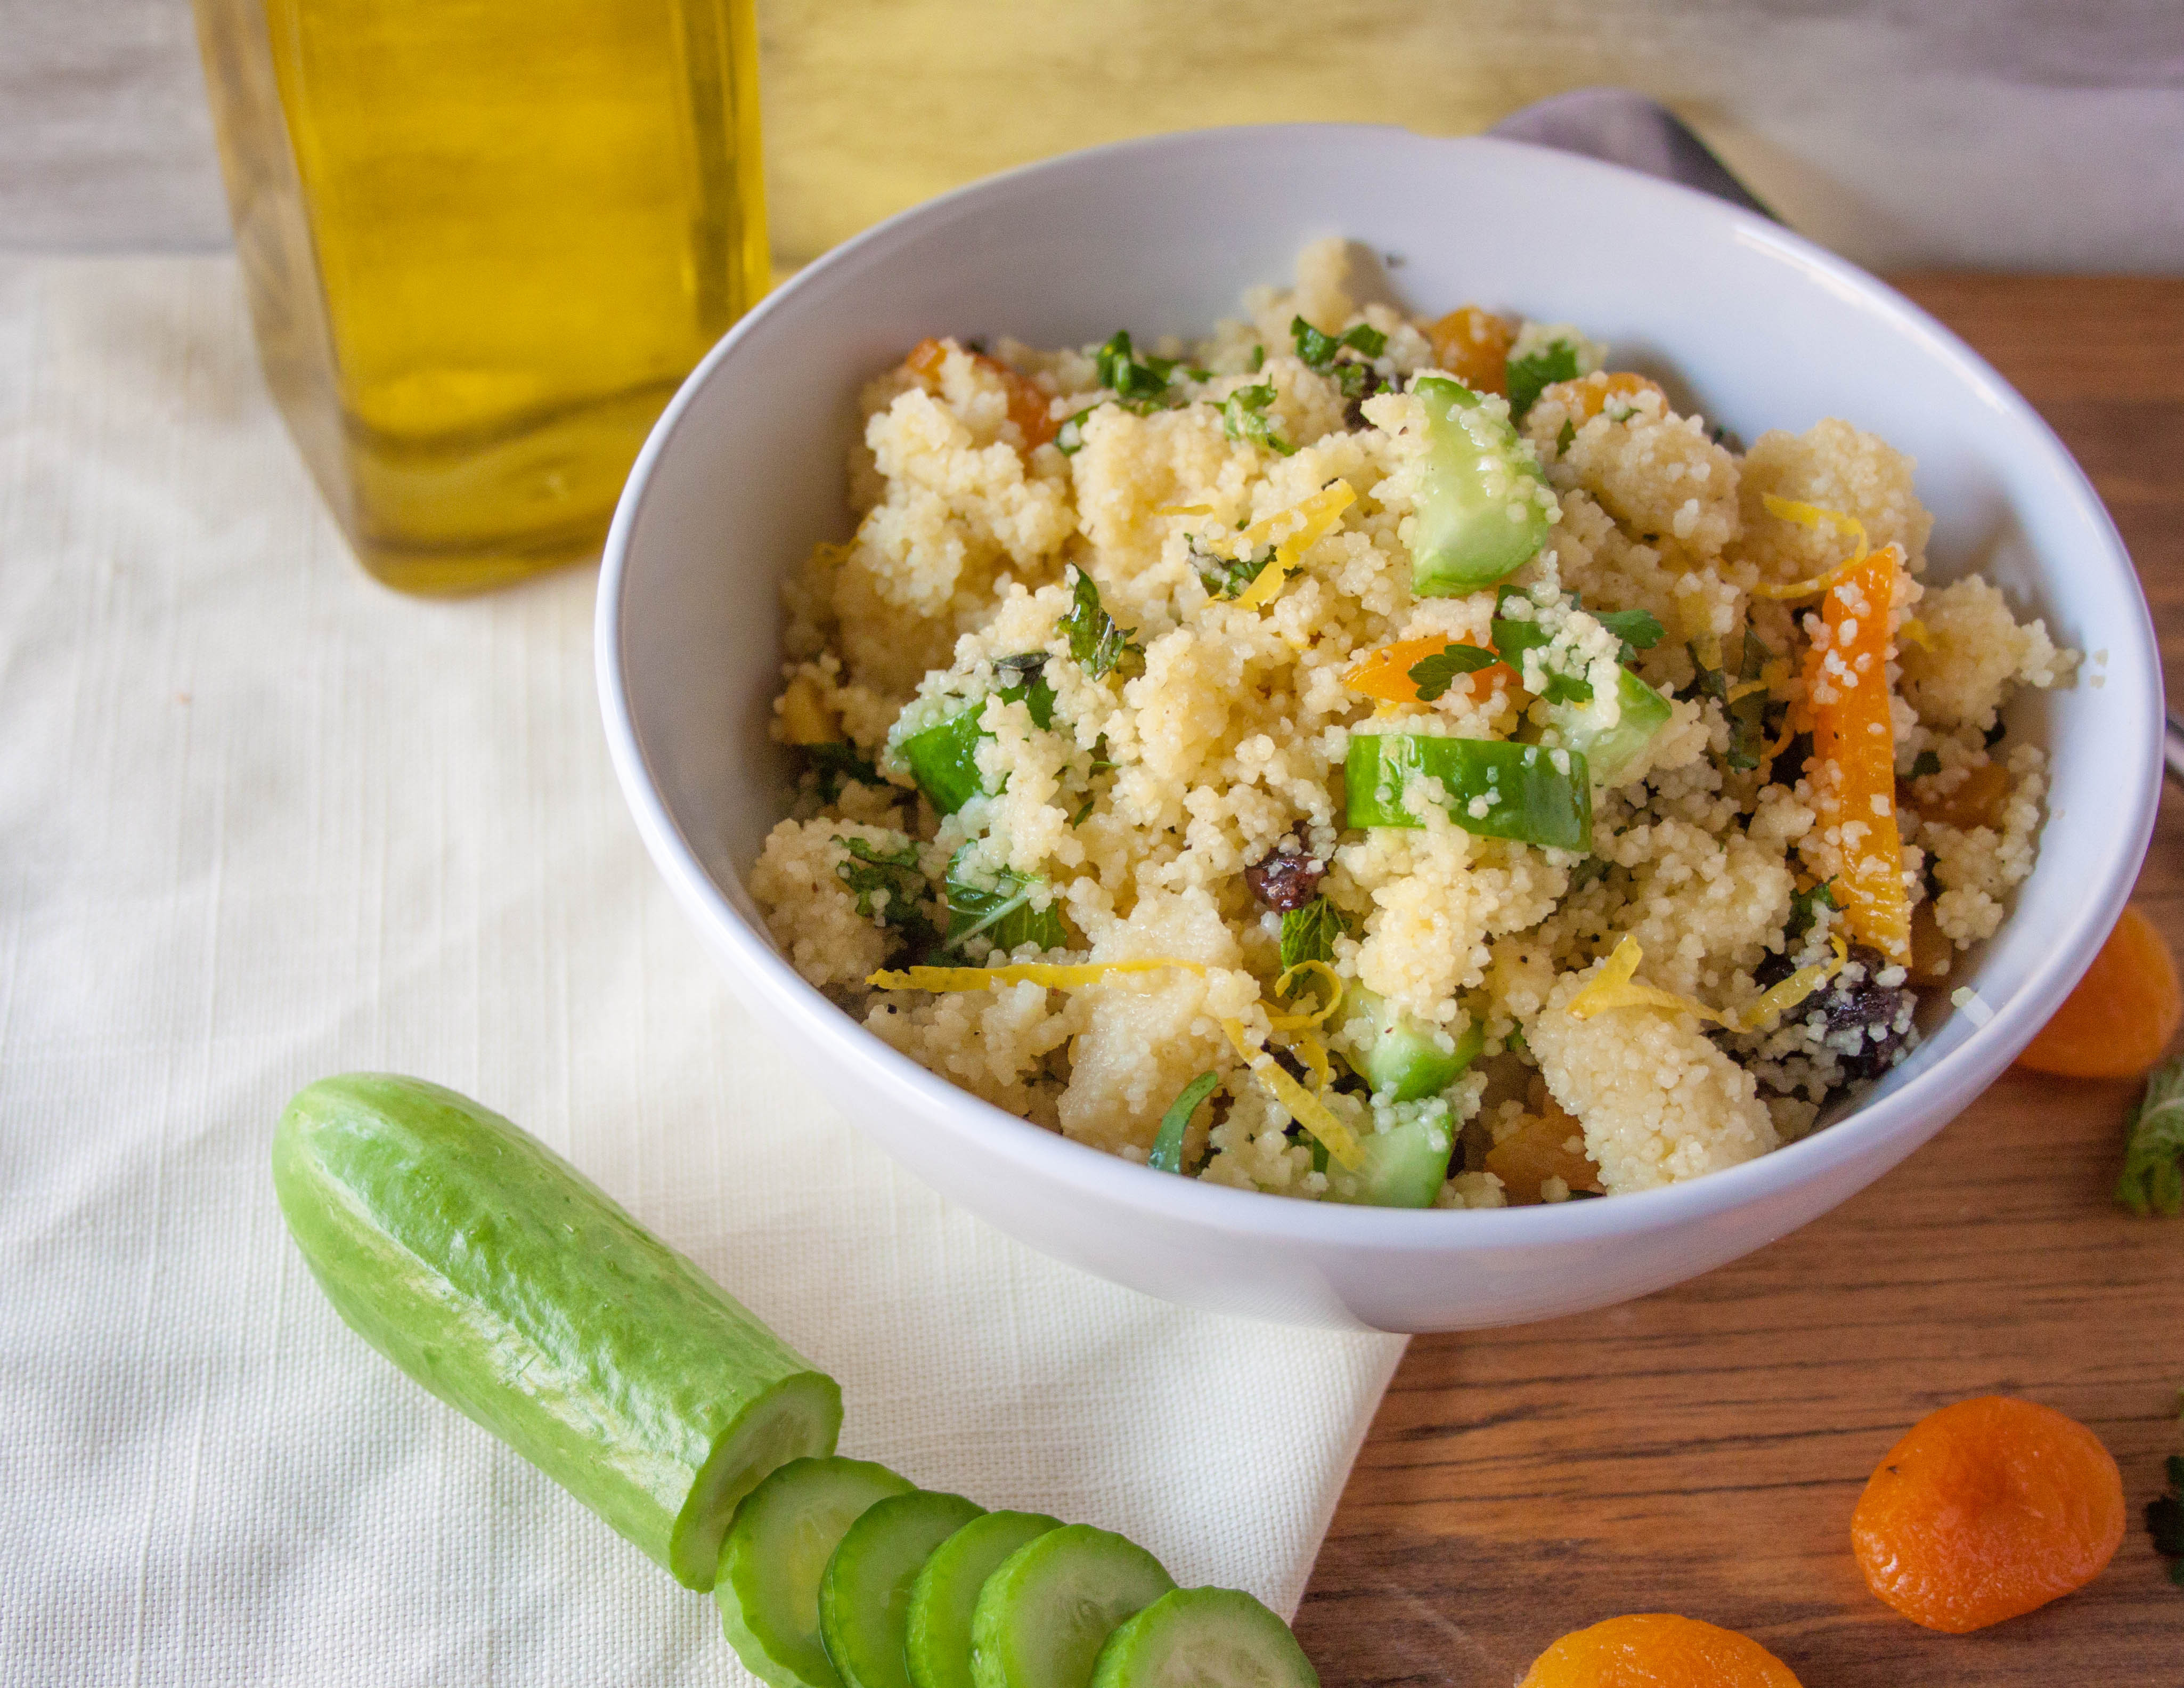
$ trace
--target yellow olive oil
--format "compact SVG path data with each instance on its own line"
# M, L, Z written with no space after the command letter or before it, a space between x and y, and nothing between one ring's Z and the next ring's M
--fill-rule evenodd
M596 551L634 454L677 383L765 286L766 270L752 0L195 0L202 48L254 321L270 385L320 487L367 569L393 587L451 594L493 586Z

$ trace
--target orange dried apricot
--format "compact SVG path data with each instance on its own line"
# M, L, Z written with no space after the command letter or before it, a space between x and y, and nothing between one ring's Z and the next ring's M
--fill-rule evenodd
M1945 793L1936 790L1949 776L1926 776L1910 787L1909 801L1922 819L1963 830L1995 826L2011 782L2006 768L1990 762L1966 770L1961 780L1950 785Z
M1475 305L1466 305L1435 321L1428 331L1438 367L1454 376L1475 392L1507 396L1507 354L1515 336L1507 322Z
M1956 952L1953 942L1942 931L1930 901L1922 901L1912 909L1910 929L1911 959L1908 981L1915 987L1928 987L1942 983L1953 970Z
M1598 372L1572 380L1552 383L1541 391L1540 401L1560 403L1573 424L1580 428L1599 415L1612 400L1622 400L1626 405L1647 390L1660 395L1665 406L1666 393L1654 382L1632 372Z
M2018 1058L2018 1065L2039 1071L2073 1077L2131 1077L2141 1075L2158 1063L2184 1018L2184 992L2173 957L2161 934L2135 907L2127 907L2087 970L2059 1010Z
M2063 1413L2021 1399L1989 1395L1955 1403L1925 1417L1893 1447L1876 1467L1856 1508L1851 1529L1855 1555L1869 1585L1880 1599L1919 1625L1947 1633L1967 1633L2027 1613L2087 1584L2109 1563L2124 1537L2126 1509L2116 1462L2090 1430Z
M1795 1674L1766 1649L1741 1633L1681 1616L1656 1613L1618 1617L1561 1637L1537 1658L1517 1688L1800 1688Z
M1000 377L1007 394L1007 416L1022 434L1027 453L1054 439L1061 425L1052 416L1050 398L1034 382L986 354L972 352L973 360ZM950 346L941 340L928 338L918 343L905 357L905 366L922 382L931 385L939 382Z
M1510 1203L1526 1205L1541 1201L1541 1185L1550 1177L1561 1177L1571 1189L1600 1190L1601 1170L1584 1152L1583 1126L1550 1097L1535 1111L1525 1115L1518 1130L1495 1143L1485 1157L1485 1170L1501 1179Z

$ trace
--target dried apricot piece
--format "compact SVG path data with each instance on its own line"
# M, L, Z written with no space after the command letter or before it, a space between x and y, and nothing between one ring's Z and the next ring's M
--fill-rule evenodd
M1006 394L1008 419L1018 428L1026 453L1053 440L1061 425L1052 416L1050 398L1034 381L986 354L972 352L972 360L1000 378ZM938 385L950 347L947 343L929 337L919 342L905 358L905 367L927 386Z
M1910 802L1923 819L1967 831L1983 826L1993 829L2012 784L2006 767L1989 762L1964 770L1944 792L1939 789L1952 775L1933 775L1922 778L1910 788Z
M1855 1510L1852 1529L1854 1552L1869 1587L1881 1600L1921 1626L1948 1633L1966 1633L2028 1613L2088 1583L2108 1564L2124 1537L2126 1509L2116 1462L2091 1431L2060 1411L2016 1398L1988 1395L1953 1404L1924 1418L1888 1452L1874 1473Z
M2150 920L2128 905L2090 967L2059 1010L2017 1059L2019 1065L2036 1070L2074 1077L2131 1077L2144 1073L2158 1063L2184 1018L2184 991L2169 946Z
M1507 357L1514 333L1506 321L1475 305L1465 305L1435 321L1428 331L1438 367L1454 376L1474 391L1507 397Z
M1541 391L1541 400L1561 403L1574 426L1582 427L1612 405L1625 413L1640 395L1649 391L1660 395L1665 406L1666 393L1657 383L1631 372L1596 372L1583 377L1552 383Z
M1496 1142L1485 1158L1485 1170L1501 1178L1512 1204L1526 1205L1542 1201L1541 1188L1547 1178L1561 1178L1570 1189L1600 1192L1601 1168L1585 1154L1582 1125L1550 1097L1535 1110L1525 1114L1518 1130Z
M1613 1618L1561 1637L1536 1659L1518 1688L1800 1688L1796 1676L1766 1649L1741 1633L1673 1614L1636 1614Z

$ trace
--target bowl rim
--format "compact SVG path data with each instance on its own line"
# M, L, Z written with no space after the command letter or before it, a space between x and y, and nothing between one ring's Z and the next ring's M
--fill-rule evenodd
M1490 136L1429 137L1387 125L1303 123L1181 131L1080 149L979 179L889 216L804 266L741 318L685 378L649 433L625 483L603 551L594 625L596 674L610 760L649 854L687 913L738 964L733 992L754 1011L787 1021L809 1042L827 1048L865 1088L908 1093L918 1115L945 1119L988 1159L1078 1188L1084 1194L1209 1232L1295 1243L1439 1253L1457 1245L1537 1247L1601 1241L1671 1229L1841 1174L1878 1154L1886 1171L1942 1128L1996 1079L2073 988L2127 900L2152 833L2160 791L2161 670L2150 612L2114 521L2065 445L2026 400L1953 331L1878 278L1776 222L1691 188L1587 157ZM1135 154L1256 145L1269 137L1361 133L1394 145L1505 153L1593 182L1601 191L1642 197L1716 220L1926 344L1978 403L2001 412L2021 431L2100 551L2097 562L2128 581L2138 612L2130 629L2106 629L2110 650L2130 649L2157 683L2127 720L2140 740L2137 785L2120 792L2098 888L2011 998L1903 1087L1791 1144L1692 1180L1599 1199L1495 1209L1400 1210L1314 1201L1165 1175L1014 1116L922 1067L869 1031L804 980L722 895L664 802L636 735L621 648L622 611L634 538L657 467L699 391L800 294L877 261L930 221L956 220L986 201L1061 190L1071 177Z

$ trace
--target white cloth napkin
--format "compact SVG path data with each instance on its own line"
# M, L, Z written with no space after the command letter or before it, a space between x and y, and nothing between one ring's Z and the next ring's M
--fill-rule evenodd
M1122 1529L1160 1555L1180 1581L1240 1586L1290 1612L1401 1341L1291 1330L1184 1312L1052 1264L945 1206L861 1139L741 1015L656 881L613 787L593 700L589 569L464 603L402 599L361 574L324 514L261 387L230 260L135 258L0 265L0 1679L9 1684L568 1684L745 1681L711 1610L491 1438L408 1382L337 1322L286 1237L267 1173L268 1136L285 1098L314 1077L349 1069L409 1070L476 1095L542 1135L843 1382L845 1452L885 1461L922 1484Z

